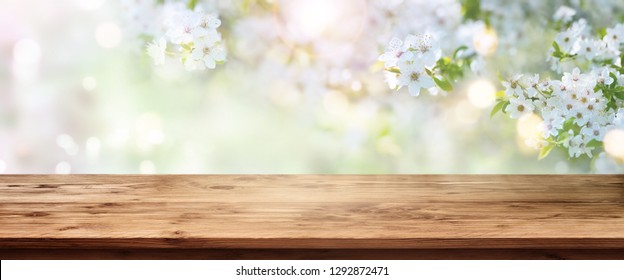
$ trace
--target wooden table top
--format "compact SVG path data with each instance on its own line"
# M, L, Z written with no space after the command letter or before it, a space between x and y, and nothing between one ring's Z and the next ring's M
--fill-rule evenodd
M0 175L0 249L20 248L93 249L119 248L234 249L549 249L624 249L624 175L151 175Z

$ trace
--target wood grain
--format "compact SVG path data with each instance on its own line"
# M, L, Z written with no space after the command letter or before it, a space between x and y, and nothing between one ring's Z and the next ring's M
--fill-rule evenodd
M0 258L36 258L36 252L49 256L56 251L61 258L64 251L73 250L81 257L117 258L122 251L136 258L149 258L147 254L173 259L176 254L190 258L228 258L232 256L251 258L286 256L293 258L348 258L350 252L376 258L430 257L436 259L453 252L457 257L492 258L601 258L624 258L624 175L167 175L147 176L124 175L0 175Z
M499 260L554 260L581 259L585 260L624 259L624 249L302 249L145 249L4 249L0 249L0 255L5 259L49 260L53 259L72 260L97 260L101 259L124 260L140 259L145 260L160 260L164 259L187 260L238 260L242 259L281 260L303 260L307 259L334 260L366 260L370 259L381 260L472 260L476 259Z

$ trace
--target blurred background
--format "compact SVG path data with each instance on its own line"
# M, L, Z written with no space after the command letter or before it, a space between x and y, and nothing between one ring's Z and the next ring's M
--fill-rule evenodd
M624 168L606 155L570 160L564 151L554 151L547 159L537 160L537 152L523 142L532 132L527 130L535 120L512 120L501 114L490 118L495 92L503 88L497 80L520 71L548 71L547 51L555 34L547 29L549 19L562 1L491 1L496 44L480 62L482 66L478 74L468 74L450 93L415 97L389 89L384 80L383 65L376 60L391 38L432 29L448 34L449 50L466 43L471 48L480 40L492 40L491 34L480 34L483 23L463 21L461 4L455 1L327 1L203 1L204 8L217 12L222 21L221 31L228 50L227 62L213 70L189 72L176 59L168 59L165 65L155 67L145 52L145 40L141 35L142 23L159 20L141 11L129 13L129 6L141 1L106 1L100 0L30 1L4 0L0 3L0 173L219 173L610 173L624 173ZM623 5L620 1L604 1L586 14L597 25L614 23Z

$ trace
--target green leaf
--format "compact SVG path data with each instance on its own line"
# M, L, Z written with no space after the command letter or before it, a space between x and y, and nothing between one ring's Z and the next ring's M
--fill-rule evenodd
M563 125L563 130L566 131L567 131L574 128L574 119L572 118L570 118L566 120Z
M503 113L507 113L507 108L510 104L510 103L508 100L503 107L502 110Z
M615 81L619 80L618 79L618 77L614 74L616 73L610 72L609 71L609 75L612 79L613 77L614 83L611 84L612 86L616 84Z
M551 151L552 151L555 146L554 144L548 144L540 149L540 154L539 152L538 160L541 160L548 156Z
M491 20L491 16L492 12L490 11L482 11L483 16L482 17L485 24L488 28L492 27Z
M386 68L386 71L397 74L401 74L400 70L398 69L400 68L394 67L389 67L391 68Z
M561 49L560 48L560 47L556 41L553 42L553 47L555 51L555 53L562 53Z
M607 32L605 27L599 29L598 28L597 33L600 39L602 39L606 36Z
M464 21L471 20L477 20L480 18L481 12L481 5L480 0L464 0L462 1L462 5L463 17Z
M566 142L572 136L567 132L569 131L565 131L560 133L559 134L557 137L557 142L558 144L562 144Z
M573 58L577 56L579 54L574 54L574 55L567 53L563 52L560 47L555 40L552 45L554 50L554 51L552 54L552 56L559 59L559 61L562 61L567 58Z
M599 148L603 146L603 142L601 141L595 140L597 139L593 139L585 146L588 147L595 148Z
M194 48L189 44L182 44L180 45L184 50L189 51L190 51Z
M615 91L614 92L614 96L618 98L619 99L624 100L624 90L617 90Z
M463 51L468 50L468 47L464 45L462 46L461 46L455 50L452 57L454 58L452 59L456 59L458 54Z
M450 58L448 57L441 57L436 63L436 67L442 69L446 69L451 63L452 62Z
M187 4L188 9L193 10L194 10L195 7L197 3L197 0L189 0Z
M433 77L433 79L436 85L441 89L448 92L453 90L453 87L449 80L445 78L439 79L437 77Z
M509 104L509 101L507 101L503 100L503 101L498 102L493 108L490 114L490 117L494 117L493 116L500 111L502 111L504 107Z

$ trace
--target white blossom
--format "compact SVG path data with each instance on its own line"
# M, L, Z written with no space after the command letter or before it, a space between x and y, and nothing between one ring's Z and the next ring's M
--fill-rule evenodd
M217 29L222 24L215 13L210 13L205 11L199 6L192 10L188 8L184 3L168 2L158 6L152 1L151 6L154 9L152 21L160 23L160 32L145 33L144 35L153 36L157 38L146 45L146 52L152 59L155 65L160 65L164 64L166 56L173 56L179 58L183 63L187 70L193 70L214 69L218 63L224 62L226 58L226 52L222 40L221 35ZM137 3L142 3L146 1L137 1ZM168 45L172 47L168 50Z
M415 35L409 35L403 40L397 38L393 38L386 47L386 50L378 59L383 62L388 71L386 75L386 81L391 88L395 87L398 88L407 87L410 95L419 96L421 89L430 89L430 93L434 94L435 83L429 72L435 65L441 54L440 48L434 35L429 33Z
M595 72L596 82L599 84L606 85L610 85L615 81L610 75L611 73L608 68L604 67L603 68L597 69L593 72Z
M527 97L534 98L539 94L538 88L539 80L539 74L534 74L536 75L526 75L522 76L519 82L521 83L526 90L525 94L526 93Z
M557 136L559 132L563 127L565 120L560 110L556 108L545 108L542 112L543 121L540 125L540 130L544 138L547 138L551 136Z
M194 38L194 33L201 21L201 17L199 14L187 9L180 5L171 4L171 16L165 22L166 34L171 42L175 44L184 44L192 42Z
M432 78L428 76L423 65L418 62L406 62L402 64L401 73L398 77L397 85L400 87L408 87L409 94L413 96L418 96L422 88L429 88L434 87L435 84Z
M505 95L509 97L516 96L521 96L524 92L519 82L519 81L522 76L523 75L517 75L507 81L503 81L502 83L505 88Z
M518 96L520 97L512 98L510 99L510 103L507 110L510 115L511 118L517 118L521 117L521 116L532 112L535 108L534 104L532 103L530 99L527 99L522 96L522 97Z
M386 48L386 52L383 53L379 58L380 61L384 62L385 67L392 67L397 65L398 61L401 56L405 51L402 40L396 37L391 39Z
M226 55L224 48L220 45L215 46L215 45L210 46L201 44L196 44L196 46L187 60L186 67L187 65L187 70L202 70L206 68L211 69L215 69L217 62L221 62L225 61Z
M164 64L165 60L165 53L167 45L166 40L162 37L158 40L159 41L155 40L147 44L147 53L152 59L154 63L154 65L160 65Z
M594 40L588 39L584 39L586 40L581 40L579 43L579 49L578 53L579 55L584 57L589 60L591 60L598 55L598 50L600 50L600 43Z
M555 41L559 46L562 51L568 53L574 53L576 48L577 44L576 34L569 30L556 34Z
M556 21L561 21L565 23L572 21L572 19L576 14L576 10L570 7L566 6L561 6L555 13L552 18Z
M570 138L566 145L568 148L569 156L572 157L579 157L584 154L589 155L587 156L592 157L592 153L593 147L589 147L588 148L587 143L589 138L587 138L582 135L577 135L571 138Z
M624 43L624 24L620 23L615 26L615 27L606 29L606 34L604 38L603 39L607 44L609 49L615 50L619 50L620 45Z

